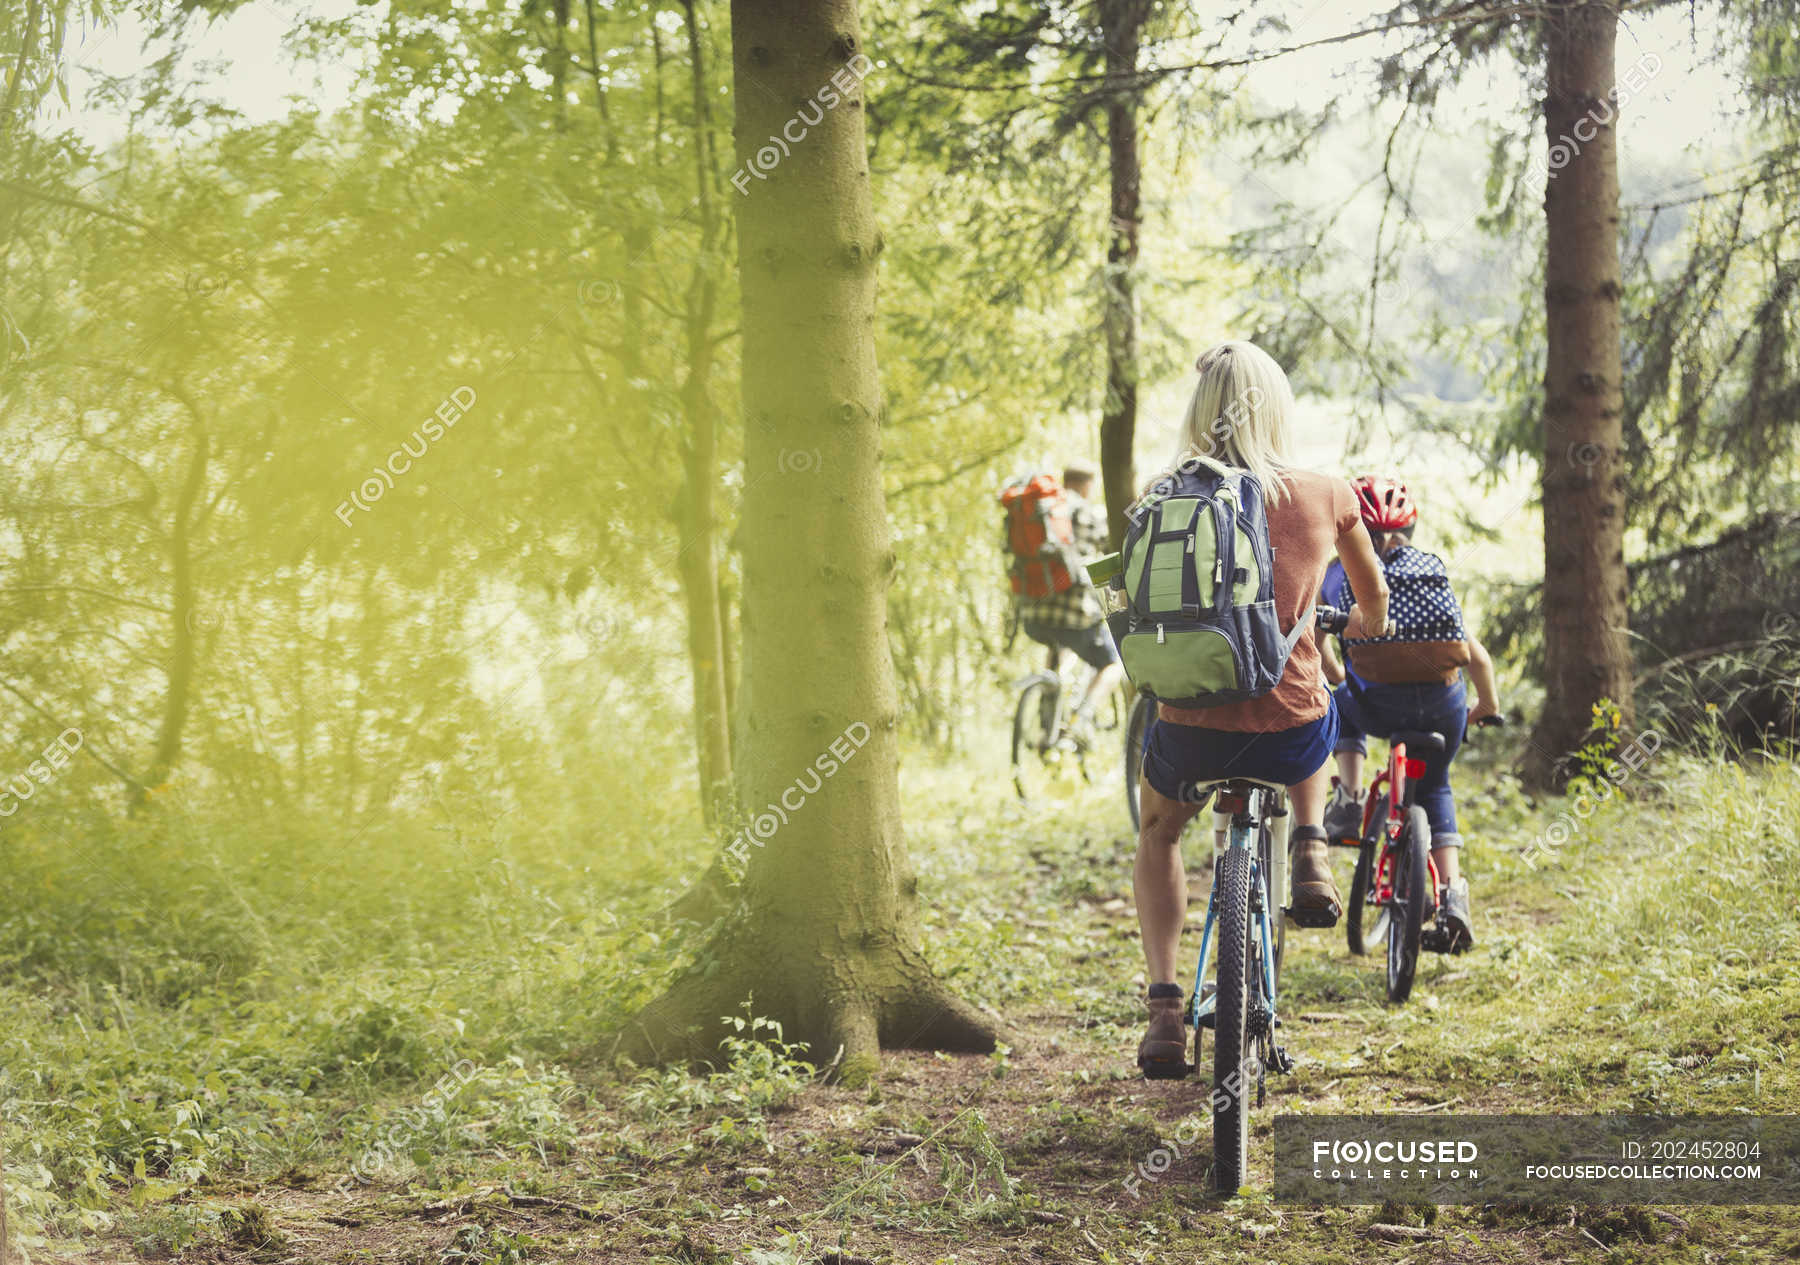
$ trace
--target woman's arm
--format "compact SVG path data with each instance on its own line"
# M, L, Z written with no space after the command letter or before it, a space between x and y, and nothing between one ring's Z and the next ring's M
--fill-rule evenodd
M1472 635L1466 639L1470 658L1467 672L1476 689L1477 701L1469 713L1468 722L1472 725L1489 716L1498 714L1500 710L1495 676L1491 657L1482 644Z
M1381 565L1366 527L1358 520L1352 528L1341 535L1336 542L1336 550L1356 599L1344 635L1351 638L1369 638L1384 635L1387 629L1389 591Z

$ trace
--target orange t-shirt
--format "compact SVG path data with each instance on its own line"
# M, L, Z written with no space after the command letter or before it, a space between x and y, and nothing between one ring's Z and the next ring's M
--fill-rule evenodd
M1339 538L1359 524L1359 514L1352 489L1344 479L1309 471L1288 471L1287 494L1280 504L1267 504L1267 521L1274 558L1274 606L1284 631L1291 631L1296 620L1311 621L1325 571ZM1276 688L1270 694L1240 702L1202 709L1160 705L1159 714L1164 721L1232 732L1266 732L1293 728L1320 719L1328 710L1319 651L1314 635L1299 638Z

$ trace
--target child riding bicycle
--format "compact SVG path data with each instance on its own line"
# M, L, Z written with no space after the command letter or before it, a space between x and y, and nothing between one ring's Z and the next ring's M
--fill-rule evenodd
M1393 628L1383 639L1345 635L1347 665L1328 640L1322 648L1326 675L1334 684L1340 725L1335 747L1338 772L1324 821L1330 839L1355 842L1360 836L1364 809L1359 788L1368 734L1383 737L1400 730L1436 731L1445 737L1444 750L1420 752L1426 771L1417 786L1417 801L1425 810L1432 832L1432 859L1445 888L1437 895L1450 933L1449 951L1462 952L1474 943L1467 879L1459 871L1461 839L1448 773L1469 725L1500 713L1492 661L1481 643L1467 632L1443 561L1410 545L1417 523L1417 508L1403 482L1363 475L1353 484L1361 520L1375 542L1389 596ZM1359 585L1336 566L1328 569L1320 598L1328 604L1353 611ZM1463 669L1476 689L1476 704L1468 706Z

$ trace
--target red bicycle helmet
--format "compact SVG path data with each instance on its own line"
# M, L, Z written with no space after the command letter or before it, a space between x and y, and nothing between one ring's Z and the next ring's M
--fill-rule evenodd
M1371 532L1399 531L1415 525L1418 511L1405 485L1397 480L1367 476L1362 476L1353 481L1353 485L1362 521Z

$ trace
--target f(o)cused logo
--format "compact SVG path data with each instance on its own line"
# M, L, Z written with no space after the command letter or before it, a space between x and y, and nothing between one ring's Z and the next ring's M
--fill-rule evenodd
M605 279L589 279L581 282L578 288L578 298L583 304L596 305L611 305L620 301L623 295L622 288L617 281Z
M1570 465L1591 469L1605 458L1605 449L1600 445L1590 442L1576 442L1569 446L1567 456Z

